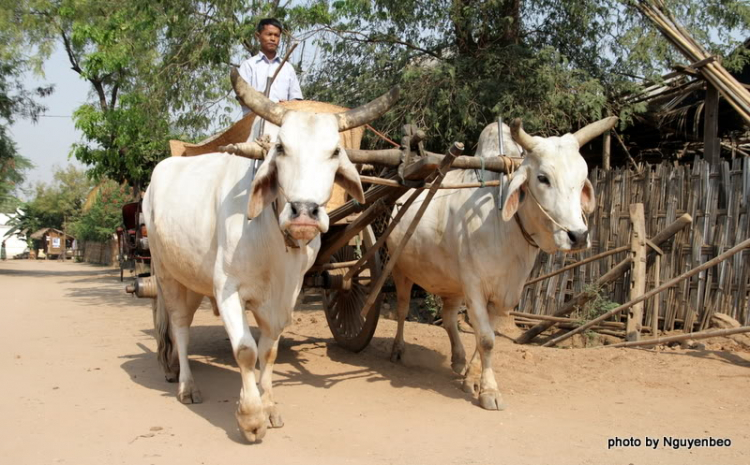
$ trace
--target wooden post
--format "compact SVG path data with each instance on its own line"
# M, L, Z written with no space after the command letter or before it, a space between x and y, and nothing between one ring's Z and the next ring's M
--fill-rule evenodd
M720 159L720 141L718 137L718 115L719 91L710 83L706 82L707 87L704 108L704 151L705 159L712 165L718 163Z
M653 338L658 338L658 327L660 307L660 296L656 295L654 299L652 310L651 330L651 334ZM654 287L659 287L660 283L661 254L656 254L654 265Z
M629 206L630 219L632 224L631 239L631 254L632 260L631 269L630 292L630 301L634 300L641 296L645 292L646 282L646 239L644 207L642 203L636 203ZM629 310L626 331L628 341L635 341L639 340L643 319L643 311L644 307L643 302L632 306Z
M611 157L611 134L609 130L606 130L603 135L602 163L602 169L609 172L611 165L610 159Z

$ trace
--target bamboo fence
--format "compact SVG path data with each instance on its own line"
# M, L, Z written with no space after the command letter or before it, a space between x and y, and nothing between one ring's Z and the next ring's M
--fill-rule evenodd
M651 237L685 212L693 217L692 224L680 232L662 248L658 280L654 263L648 262L646 291L708 261L750 237L748 202L750 195L750 158L740 158L713 165L698 159L691 165L674 166L666 162L656 165L641 164L637 169L622 168L605 171L596 168L589 174L597 195L598 207L591 217L589 224L593 247L581 254L569 255L559 253L555 255L540 254L530 276L530 280L591 256L630 244L629 204L644 203L647 236ZM748 309L748 280L750 276L750 251L744 251L725 261L646 300L642 325L651 328L657 299L658 329L669 331L679 329L689 332L707 329L712 313L720 312L730 315L744 325L750 324L750 313ZM525 288L518 308L520 312L537 315L550 315L574 295L585 290L594 291L592 283L629 255L629 251L623 251L532 284ZM630 272L598 292L607 300L618 303L629 302ZM626 315L619 315L613 321L625 321Z

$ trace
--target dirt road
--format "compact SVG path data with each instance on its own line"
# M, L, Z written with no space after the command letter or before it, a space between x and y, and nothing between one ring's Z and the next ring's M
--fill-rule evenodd
M460 379L450 371L448 338L440 327L406 323L407 352L403 365L388 362L395 323L383 319L370 346L360 354L351 354L334 345L321 310L300 310L283 338L275 373L275 395L285 422L284 428L269 430L262 444L246 445L237 430L233 414L241 383L222 325L206 304L198 313L192 332L191 363L205 402L198 405L184 406L175 399L176 385L165 382L154 356L150 302L129 297L112 269L79 264L37 261L0 262L0 373L0 458L7 464L184 464L285 463L356 464L750 464L750 402L750 355L747 351L587 349L571 350L516 346L499 340L495 366L508 409L502 412L483 411L460 387ZM679 439L730 439L730 447L664 447L663 437ZM607 448L615 437L641 440L640 446ZM645 437L660 439L656 449L645 445ZM473 335L465 334L467 351L473 350Z

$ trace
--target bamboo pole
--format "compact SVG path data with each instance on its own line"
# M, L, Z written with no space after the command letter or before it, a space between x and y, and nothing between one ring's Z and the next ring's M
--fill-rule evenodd
M614 315L639 303L678 283L718 264L749 247L750 247L750 239L747 239L726 252L703 264L669 281L658 287L647 292L638 298L617 307L577 328L577 329L546 342L543 346L549 347L573 336L596 324L609 318Z
M692 217L688 214L684 214L652 238L652 242L659 246L675 235L686 226L692 222ZM621 276L629 269L632 258L628 257L616 265L608 272L602 276L595 282L595 286L601 287L617 279ZM571 313L578 307L584 304L594 297L584 292L576 295L562 307L555 312L553 316L565 316ZM555 323L547 321L538 324L527 331L515 340L520 344L528 343L541 333L555 325Z
M651 333L654 337L658 336L658 326L660 307L660 302L658 294L654 300L652 310ZM660 283L661 258L661 254L657 253L654 264L654 283L655 287L659 287Z
M672 44L692 62L702 62L709 57L707 51L694 40L687 31L672 14L667 11L665 5L660 2L656 8L650 0L639 0L629 2L655 24L657 28ZM750 124L750 92L738 83L719 63L709 62L698 69L702 76L722 93L726 99L745 120Z
M619 343L606 346L599 346L595 348L603 348L601 347L612 348L637 347L649 346L692 339L696 340L714 337L721 337L750 332L750 326L741 326L743 327L717 330L707 330L672 336L663 337L659 337L652 339L637 341Z

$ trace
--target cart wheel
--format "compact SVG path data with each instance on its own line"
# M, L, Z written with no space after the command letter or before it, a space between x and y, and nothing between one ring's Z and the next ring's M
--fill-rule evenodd
M323 303L327 320L332 333L338 344L351 351L358 352L365 348L373 337L378 322L383 296L381 292L367 316L363 318L360 314L369 293L370 287L381 273L382 266L379 254L375 254L367 266L363 267L358 274L352 278L351 287L347 290L323 290ZM350 241L349 245L343 247L332 256L331 262L344 262L359 259L358 249L362 255L375 244L376 240L372 230L369 226L357 236Z

